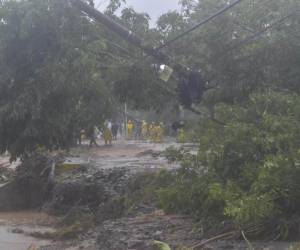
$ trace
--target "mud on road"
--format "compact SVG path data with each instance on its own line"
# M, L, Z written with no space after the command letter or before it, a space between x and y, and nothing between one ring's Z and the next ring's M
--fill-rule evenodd
M49 185L51 192L47 189L43 190L46 195L39 205L34 208L55 216L56 221L50 219L51 223L47 223L34 213L32 216L27 212L24 220L14 220L8 215L0 227L0 239L11 239L17 244L9 246L11 250L23 250L30 242L39 249L44 250L151 250L157 249L153 244L154 240L166 242L174 249L179 249L183 246L191 246L201 241L203 237L203 233L195 227L193 219L178 215L168 215L155 207L150 198L141 196L151 196L151 189L146 195L141 191L150 182L155 173L162 170L173 171L180 167L176 164L171 164L161 155L161 151L170 146L179 146L173 143L156 144L121 141L110 147L92 147L84 146L71 149L56 167L53 182ZM231 241L222 241L206 245L206 249L248 249L246 242ZM25 177L44 178L41 183L48 182L48 175L41 177L40 172L49 172L51 168L46 171L45 164L50 164L45 156L40 158L31 171L32 175ZM290 243L254 242L255 249L289 249ZM5 217L5 213L0 214L0 220ZM39 239L33 238L29 235L43 237ZM34 191L39 186L33 186ZM20 249L20 242L24 244ZM27 208L32 208L31 203ZM38 234L31 234L38 231Z
M118 207L120 198L126 191L130 181L137 173L154 172L159 169L171 169L177 167L168 163L164 158L159 156L159 151L168 146L143 143L134 143L122 141L111 147L100 147L90 148L85 146L72 149L65 156L65 160L56 167L54 182L44 188L43 183L48 182L48 176L50 169L46 167L51 164L45 155L39 155L35 160L24 163L23 168L16 165L10 165L7 156L1 159L8 173L15 172L12 182L3 183L4 187L0 191L0 197L4 201L1 205L1 211L12 211L22 209L38 209L67 220L75 214L94 214L97 221L104 221L111 218L115 219L123 215L123 207ZM26 223L18 223L8 216L0 229L0 239L9 238L16 242L16 246L10 246L11 249L20 247L18 242L25 242L24 237L37 246L44 245L45 241L28 237L31 231L25 224L31 225L28 219ZM79 239L75 239L52 242L44 249L66 249L70 247L77 249L88 249L97 245L95 229L85 233L80 232ZM32 222L38 231L45 231L39 220L33 217ZM154 208L142 208L143 211L152 211ZM29 166L30 170L22 173ZM53 230L58 230L53 224ZM3 217L9 213L2 213ZM29 215L27 211L21 213ZM49 193L48 186L52 187ZM12 226L19 229L13 230Z

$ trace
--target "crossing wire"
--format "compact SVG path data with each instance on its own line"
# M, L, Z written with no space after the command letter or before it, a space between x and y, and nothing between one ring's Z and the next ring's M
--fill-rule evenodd
M158 47L155 49L158 51L168 46L181 38L185 36L189 33L204 25L205 24L219 16L235 6L236 5L243 1L244 0L238 0L234 2L223 8L215 13L189 29L177 36Z
M299 14L299 10L298 9L291 12L285 16L276 21L271 24L267 26L263 29L247 37L243 40L225 51L224 53L219 56L219 58L220 58L226 55L230 52L244 46L245 45L256 38L262 35L268 31L277 27L284 23L286 20L292 17L297 14Z

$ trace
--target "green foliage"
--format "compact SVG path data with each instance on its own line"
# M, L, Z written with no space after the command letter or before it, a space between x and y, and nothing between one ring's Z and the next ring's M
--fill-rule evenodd
M9 150L14 158L41 146L51 149L59 147L67 147L71 145L76 137L79 130L102 122L111 112L112 101L108 87L103 78L100 70L101 66L107 62L107 58L103 54L106 48L106 44L94 34L100 31L95 25L81 15L79 11L70 7L67 1L29 0L31 1L6 1L0 8L1 17L0 28L0 70L0 151Z
M106 14L112 15L115 12L121 7L122 3L127 2L124 0L110 0L109 5L107 7Z
M147 172L136 175L133 179L129 184L128 189L126 194L125 205L128 213L132 211L141 204L144 204L152 206L157 200L156 190L160 188L167 187L170 185L173 180L170 173L164 169L159 171L151 172Z
M271 221L278 226L273 228L281 237L294 236L300 233L297 228L295 219L300 217L299 209L300 187L300 126L299 122L300 110L299 95L269 91L262 93L252 94L247 102L242 105L219 105L216 114L226 122L226 126L201 126L199 153L195 158L191 156L183 158L183 167L174 177L174 184L158 192L161 206L168 211L178 211L195 215L199 219L209 217L216 221L231 220L238 226L247 228L249 224L255 223L259 224Z
M298 83L299 79L299 45L298 41L299 35L299 15L295 14L276 27L265 32L254 38L250 38L269 25L277 21L282 17L300 8L298 0L281 1L265 1L255 0L250 2L244 1L219 17L195 30L166 48L167 52L173 56L175 60L182 62L195 70L200 70L204 78L209 80L211 85L218 85L218 87L207 92L202 103L210 109L208 113L213 113L213 107L219 103L225 103L232 104L247 99L250 93L268 85L274 88L291 89L299 93ZM182 5L182 12L173 12L162 15L158 22L157 30L160 35L160 40L169 40L200 21L212 14L226 5L226 1L212 0L195 1L191 0L183 0Z
M146 110L152 108L155 110L161 110L161 105L164 103L170 103L174 97L174 94L168 90L168 87L163 88L160 83L155 71L151 69L150 64L140 64L138 65L129 65L118 70L118 72L114 72L116 80L114 86L114 95L122 102L127 102L130 107L137 109L142 109Z
M188 150L184 149L183 147L178 149L174 148L176 147L170 146L172 147L168 147L163 153L163 155L167 158L169 162L173 162L182 161L184 157L188 155Z
M204 112L192 137L200 143L197 155L171 149L165 152L170 160L180 160L183 166L174 173L164 173L136 184L148 189L139 188L134 195L151 199L157 194L159 205L167 211L191 214L209 225L229 220L239 227L246 228L249 223L270 225L275 234L282 237L299 235L300 177L300 94L299 82L300 76L299 15L292 16L253 40L253 36L292 11L300 9L299 0L260 1L254 0L244 2L165 49L174 61L182 62L195 70L201 69L202 76L216 86L206 93L199 108ZM70 146L80 129L100 123L115 110L111 107L119 101L128 103L129 107L160 110L163 103L177 104L175 82L171 81L163 85L157 78L151 65L160 63L141 59L143 54L101 26L96 25L74 8L70 8L69 1L53 0L41 0L13 1L0 1L0 153L9 150L14 158L42 146L48 149ZM149 29L149 16L125 8L120 17L113 15L123 1L112 0L106 11L109 15L143 37L147 44L157 45L173 37L226 5L228 1L210 0L197 1L191 0L181 0L183 11L167 13L160 18L156 29ZM131 203L127 198L119 202ZM159 186L158 192L152 192Z
M133 47L108 30L89 19L67 1L52 0L54 1L41 0L15 1L10 0L1 2L0 9L0 69L0 152L10 151L12 159L28 153L41 146L47 149L67 148L72 145L78 136L81 129L89 129L116 115L119 102L127 102L129 108L151 109L160 110L162 103L174 102L174 94L170 93L169 86L162 86L157 77L155 71L151 67L152 61L141 62L141 51ZM112 14L121 6L122 1L112 0L106 12L119 22L145 38L155 35L154 30L150 36L149 17L145 14L140 14L129 8L122 11L121 17L117 17Z
M89 214L86 210L84 214L72 214L67 216L73 218L67 218L67 220L60 223L55 231L47 232L31 232L30 235L31 236L38 238L56 240L66 240L75 239L79 237L81 235L92 229L95 225L95 217L93 214ZM69 220L71 221L66 221Z
M157 250L171 250L171 249L167 243L159 241L154 241L154 246L157 247Z

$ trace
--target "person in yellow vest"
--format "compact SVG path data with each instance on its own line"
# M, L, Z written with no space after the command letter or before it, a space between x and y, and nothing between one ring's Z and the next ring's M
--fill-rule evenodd
M163 141L163 131L164 133L163 128L163 124L162 122L156 126L155 131L155 142L160 143Z
M110 122L106 122L100 127L102 127L101 131L102 133L102 137L104 140L106 146L112 144L112 133L110 128L111 124Z
M149 132L148 130L149 139L152 141L154 141L155 135L155 124L153 121L149 126Z
M127 133L128 139L132 139L133 131L133 124L131 120L130 119L127 123Z
M148 134L148 126L147 122L143 120L142 123L141 132L141 136L142 140L145 140L147 138Z
M103 136L105 143L106 147L108 145L112 145L112 133L110 129L106 126L105 127L103 132Z
M181 143L185 143L186 139L186 137L185 132L183 128L180 128L178 131L178 142Z

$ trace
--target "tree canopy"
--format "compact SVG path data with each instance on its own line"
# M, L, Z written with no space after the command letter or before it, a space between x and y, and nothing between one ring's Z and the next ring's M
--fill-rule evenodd
M21 155L25 152L34 150L37 146L44 146L50 149L57 147L66 147L70 145L76 133L87 125L96 125L103 121L111 112L113 101L110 95L109 84L103 80L101 69L109 60L106 54L106 43L99 38L98 27L84 17L78 10L71 8L66 1L47 1L31 0L29 1L5 1L0 8L1 21L0 26L0 63L1 67L0 78L0 144L1 152L8 150L15 156Z
M182 168L171 176L173 185L158 190L159 204L168 211L178 211L194 215L198 220L207 222L228 220L242 228L252 222L271 224L277 236L284 238L300 228L293 218L299 218L299 152L300 118L299 93L300 67L299 16L300 4L299 0L245 0L233 8L163 49L172 61L185 65L193 72L198 72L210 87L193 107L202 114L193 133L193 140L199 143L197 155L181 154ZM50 149L70 146L81 128L98 125L118 111L119 104L125 102L132 108L161 110L162 105L179 105L182 88L180 76L165 83L158 78L155 66L161 64L159 60L148 57L140 50L72 6L69 1L53 0L34 0L12 1L0 1L0 152L9 151L14 159L41 146ZM150 47L158 47L227 5L228 0L181 0L182 9L164 14L159 19L155 28L149 27L149 16L126 7L119 16L114 13L120 6L120 1L114 0L109 4L106 14L139 35Z
M219 226L225 221L250 234L262 237L266 235L275 238L295 238L299 237L299 169L299 90L300 65L299 20L299 1L264 1L244 1L213 21L166 48L175 58L196 69L201 69L203 76L216 86L206 92L202 102L196 107L209 115L201 118L193 137L199 144L198 155L175 153L182 162L182 169L173 175L174 183L158 192L161 206L166 210L186 213L195 216L204 228ZM169 40L187 28L208 16L224 6L227 1L189 1L182 1L184 12L164 14L158 22L158 29L163 40ZM210 116L222 122L218 123L211 121Z

